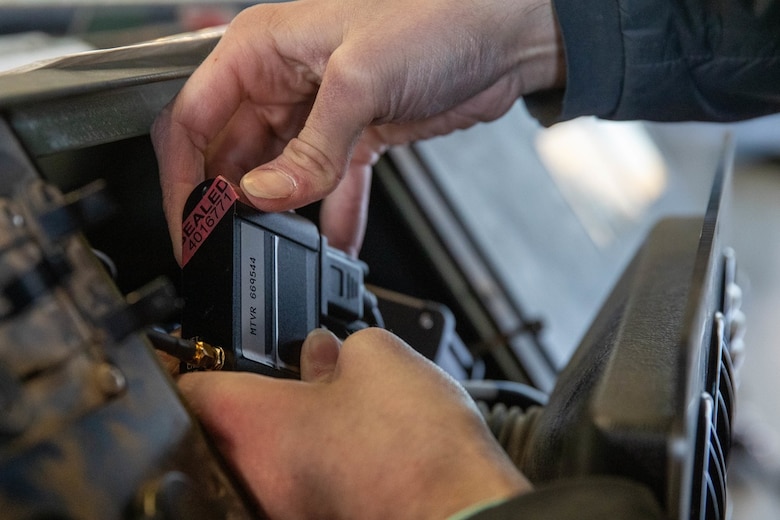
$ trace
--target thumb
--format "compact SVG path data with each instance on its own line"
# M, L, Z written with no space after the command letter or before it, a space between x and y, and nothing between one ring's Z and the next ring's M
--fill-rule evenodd
M241 179L241 188L255 206L264 211L282 211L300 207L323 198L334 190L345 174L356 144L365 129L374 119L376 109L364 76L356 74L348 52L338 48L330 57L314 102L303 127L295 138L291 139L277 158L246 173Z
M302 346L301 355L301 380L309 382L327 382L331 380L336 367L339 355L341 342L330 332L325 329L319 328L309 333Z

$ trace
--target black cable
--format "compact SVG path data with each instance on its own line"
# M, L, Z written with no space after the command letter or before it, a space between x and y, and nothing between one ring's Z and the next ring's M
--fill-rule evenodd
M210 345L202 341L195 339L184 339L153 329L147 329L146 334L153 347L178 359L195 369L220 370L224 365L224 350L220 347Z

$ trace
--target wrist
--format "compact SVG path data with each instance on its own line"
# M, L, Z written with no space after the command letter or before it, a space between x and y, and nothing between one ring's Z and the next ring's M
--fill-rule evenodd
M418 514L412 516L418 518L438 519L447 518L464 518L479 510L532 490L532 485L511 461L489 432L471 432L468 442L460 445L459 452L452 458L459 459L430 469L436 472L422 481L432 483L427 488L428 492ZM483 423L472 424L472 428L482 429Z
M518 96L565 87L566 81L566 62L561 30L555 11L552 0L531 0L521 9L515 4L507 8L513 20L509 25L510 29L507 35L509 39L510 58L519 79L519 89Z
M439 503L442 507L425 518L446 518L450 520L459 520L467 518L481 510L494 506L518 495L530 492L532 488L529 483L515 468L502 468L497 471L493 467L490 474L483 472L475 471L475 478L465 487L454 487L448 490ZM435 499L432 503L436 503Z

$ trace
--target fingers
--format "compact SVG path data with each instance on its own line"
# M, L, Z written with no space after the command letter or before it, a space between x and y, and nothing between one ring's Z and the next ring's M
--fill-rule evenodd
M357 257L363 242L367 219L371 179L371 167L367 165L357 165L353 163L345 177L336 189L324 200L320 210L320 224L321 232L327 237L329 245L341 250L353 257Z
M301 63L282 54L268 55L275 46L254 41L256 55L251 63L238 62L246 44L241 37L247 23L235 23L217 47L187 83L175 100L158 118L152 132L159 165L165 212L176 256L180 259L182 210L192 189L209 175L224 174L241 182L242 189L254 205L263 211L282 211L297 208L323 198L334 190L348 169L355 144L376 113L368 73L358 73L363 67L350 61L349 53L338 49L330 57L320 82L307 75L309 83L299 81ZM354 252L361 245L366 203L359 201L350 203L344 216L327 218L335 246ZM344 193L368 193L368 167L378 154L368 151L366 160L360 159ZM247 88L269 77L278 79L260 93ZM338 202L346 203L349 196L340 196Z
M243 382L247 377L254 377L250 374L233 372L194 372L183 374L177 382L179 389L195 414L220 445L227 449L237 443L235 437L241 430L240 425L244 423L241 411L241 403L246 400L241 398Z
M207 372L186 374L179 379L180 389L218 447L271 518L386 518L389 510L403 518L445 518L471 504L518 493L530 487L499 448L476 411L454 382L393 334L381 329L369 328L350 335L339 350L339 341L325 329L310 333L302 348L302 382L234 372ZM427 490L425 494L416 493L422 486ZM409 497L399 504L398 496Z
M155 121L151 130L151 136L157 158L163 199L163 206L177 260L181 260L181 232L182 212L189 194L205 177L205 154L210 142L215 139L220 129L225 126L241 102L236 80L225 81L225 90L219 94L220 103L203 103L198 100L214 98L212 92L219 76L226 74L222 66L218 66L216 58L210 57L214 66L199 68L171 104L164 109Z
M340 353L338 377L349 379L354 377L380 381L387 384L396 383L403 386L420 384L449 389L454 386L460 393L460 387L441 369L411 347L399 337L385 329L371 327L352 334L344 340ZM405 377L397 377L402 373Z
M334 190L346 172L356 143L364 130L374 119L375 109L368 78L354 72L359 66L350 62L346 52L338 49L331 56L310 112L300 133L288 143L279 157L249 172L242 178L241 187L252 203L264 211L280 211L297 208L323 198Z
M151 131L152 140L158 164L163 201L163 208L170 233L174 252L177 261L181 262L181 232L182 212L187 198L192 190L203 178L203 156L192 144L186 133L179 128L173 128L179 125L172 120L172 107L170 106L161 112L154 124Z
M334 335L328 331L320 328L312 331L307 337L302 347L301 356L301 380L308 382L329 382L332 380L339 356L340 341Z

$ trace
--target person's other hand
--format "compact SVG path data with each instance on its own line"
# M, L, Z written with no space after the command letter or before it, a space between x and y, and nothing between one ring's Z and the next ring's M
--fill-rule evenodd
M375 519L398 518L411 519L444 518L475 503L507 497L529 490L530 486L496 443L468 395L448 376L393 335L381 329L367 329L351 335L341 346L334 336L321 328L309 335L302 349L302 381L274 379L248 373L194 373L182 375L179 386L217 445L271 518L320 519L348 518Z
M176 253L180 259L182 209L191 190L205 178L222 174L240 184L254 205L267 212L294 209L327 196L322 209L321 227L331 244L354 255L360 247L364 227L371 166L388 146L439 135L499 117L522 95L562 84L564 60L550 0L478 0L471 2L400 0L300 0L292 2L256 5L237 15L217 46L155 122L152 134L159 162L165 209Z

